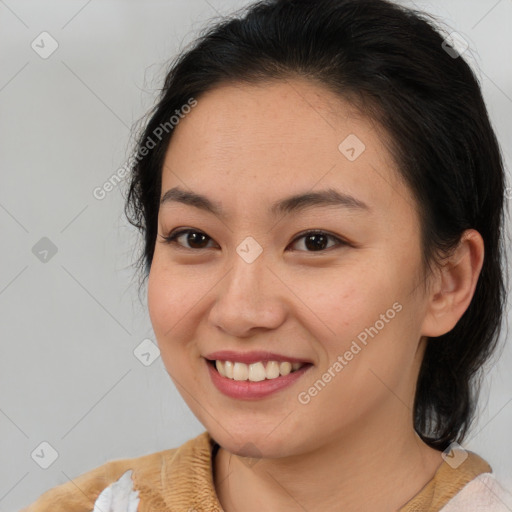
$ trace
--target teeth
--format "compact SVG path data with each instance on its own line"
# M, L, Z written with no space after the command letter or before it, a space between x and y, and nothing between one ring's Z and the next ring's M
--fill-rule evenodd
M261 362L257 362L249 365L249 373L248 371L249 380L255 382L261 381L265 379L266 377L266 373L265 368Z
M296 362L292 363L288 362L268 361L266 365L262 362L253 363L248 365L244 363L238 362L224 361L216 360L215 363L216 368L221 376L229 378L233 380L258 382L267 379L269 380L277 378L280 376L285 376L301 368L304 364Z
M287 362L281 362L279 366L281 376L282 375L287 375L292 372L291 371L292 367L291 363Z
M226 377L226 373L224 367L224 362L222 361L217 360L216 363L216 368L219 373L223 376Z
M234 380L240 381L247 380L249 375L249 370L247 365L242 363L236 362L234 363L233 372L233 376Z
M267 363L266 370L266 377L269 379L273 379L279 377L280 373L279 367L279 363L276 361L270 361Z
M229 361L225 361L224 364L224 368L225 376L228 378L233 379L233 363Z

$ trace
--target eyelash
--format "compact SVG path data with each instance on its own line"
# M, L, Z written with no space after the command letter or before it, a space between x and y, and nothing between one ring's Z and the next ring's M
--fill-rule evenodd
M196 229L187 228L181 229L166 236L160 235L163 239L163 243L170 244L176 244L179 248L192 251L199 251L207 248L197 249L186 247L177 243L176 240L179 236L189 233L196 233L203 234L211 240L213 239L201 231ZM312 235L324 235L333 240L337 241L339 246L349 246L350 244L336 236L330 234L330 233L320 230L311 230L299 234L292 242L292 244L305 237ZM300 251L298 252L321 253L333 248L334 247L329 247L329 248L316 251Z

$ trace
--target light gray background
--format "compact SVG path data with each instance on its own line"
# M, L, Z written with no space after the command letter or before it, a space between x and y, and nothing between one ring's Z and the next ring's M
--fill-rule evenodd
M124 220L123 199L118 186L101 201L94 198L93 189L103 184L126 161L131 147L130 126L150 108L165 75L165 64L212 18L246 5L247 1L186 0L162 1L34 1L0 0L0 142L1 146L0 217L2 248L0 252L0 512L16 510L31 503L44 491L115 458L134 457L177 446L205 430L180 398L159 357L147 367L133 353L144 338L154 339L145 303L139 303L132 261L139 244L135 230ZM485 98L508 165L512 132L512 31L512 0L429 0L414 3L441 18L470 42L471 52L467 53L482 81ZM512 345L508 343L499 362L490 369L483 391L478 422L465 446L489 460L502 483L512 490L512 448L510 440L512 421ZM42 59L31 47L31 43L42 31L48 31L60 46L48 59ZM32 252L33 246L45 236L57 247L57 253L44 264ZM40 445L45 440L58 452L58 459L46 470L37 465L51 452Z

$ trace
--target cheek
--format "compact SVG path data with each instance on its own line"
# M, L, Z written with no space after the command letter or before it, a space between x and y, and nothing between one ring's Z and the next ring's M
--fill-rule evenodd
M148 278L147 297L149 315L164 365L171 374L179 375L190 367L199 356L195 342L197 328L205 312L206 296L213 285L204 272L196 272L179 265L167 263L163 257L155 251L155 255Z
M399 289L387 278L383 278L384 273L379 273L375 265L367 265L363 268L350 267L335 269L326 269L324 274L316 272L314 278L308 276L303 279L294 279L294 294L300 299L297 304L304 303L304 315L311 319L308 328L317 333L318 339L327 340L322 344L330 352L338 352L350 343L352 339L379 320L380 315L386 312L400 296Z
M336 382L353 390L356 396L360 396L358 390L371 387L371 369L391 383L400 380L401 368L409 365L414 354L414 342L415 336L412 305L405 303L406 291L403 280L398 279L398 269L374 264L364 268L334 271L330 269L323 277L317 273L316 278L295 281L294 293L308 306L304 308L304 318L308 318L307 330L320 342L315 345L321 349L319 369L322 373L329 370L337 375ZM342 368L333 366L340 356Z
M165 351L172 340L177 340L181 338L180 330L186 325L183 321L191 307L194 299L188 291L191 287L184 273L179 274L159 262L158 258L154 258L148 279L147 299L150 318L161 351Z
M186 314L186 308L179 295L183 289L183 285L169 278L169 274L159 267L158 262L154 260L151 269L148 279L148 289L147 293L148 309L152 326L160 352L161 359L169 375L181 382L183 379L180 373L180 368L184 367L185 345L179 341L183 335L179 331L181 322L177 321Z
M148 309L151 321L157 338L159 339L166 325L170 326L172 306L169 302L172 298L165 272L161 272L158 262L154 258L148 279L148 289L147 293Z
M181 326L181 321L197 299L198 292L189 275L189 271L178 266L169 264L159 252L155 250L155 254L148 279L148 290L147 294L149 314L157 335L172 336Z

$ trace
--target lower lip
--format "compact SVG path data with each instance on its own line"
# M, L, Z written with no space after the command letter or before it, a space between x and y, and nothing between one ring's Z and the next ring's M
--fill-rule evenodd
M285 376L281 376L274 379L266 379L262 381L255 382L249 381L238 381L224 377L205 359L205 363L208 368L212 381L219 391L232 398L249 400L260 399L270 395L289 386L301 378L304 374L312 365L308 364L293 372Z

